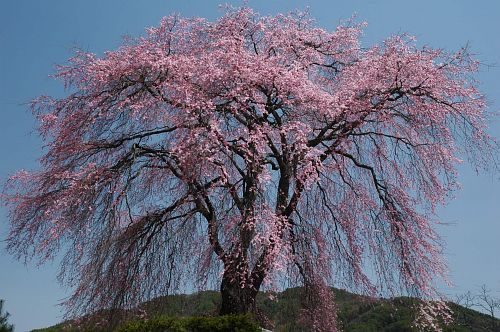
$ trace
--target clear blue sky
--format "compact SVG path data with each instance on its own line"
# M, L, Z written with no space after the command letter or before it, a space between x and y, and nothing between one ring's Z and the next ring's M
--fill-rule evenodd
M0 14L0 182L19 168L32 169L37 167L36 161L41 155L41 141L33 132L33 117L23 104L39 94L63 95L64 91L59 83L48 78L55 64L62 64L71 54L71 49L74 45L101 55L103 51L116 48L123 35L137 36L143 32L144 27L156 25L161 17L176 11L185 16L202 16L213 20L220 15L218 4L224 1L192 0L150 0L146 1L128 0L97 0L75 1L60 0L40 1L17 0L1 2ZM451 0L427 1L285 1L254 1L247 4L263 14L272 14L308 7L322 28L333 29L341 19L351 17L355 12L359 20L368 22L364 38L365 46L380 41L391 34L405 32L415 35L420 43L452 50L468 43L483 65L478 76L492 110L499 111L500 105L500 1L488 0L476 2ZM453 225L440 230L447 243L446 250L452 281L457 285L454 290L442 289L449 294L475 289L484 282L500 296L500 185L499 174L477 174L466 166L460 166L460 178L463 188L454 201L440 211L440 217ZM8 256L1 244L0 255L0 298L6 299L6 308L11 314L11 321L19 332L60 322L62 314L58 302L70 293L56 283L57 265L26 266ZM0 213L0 238L4 240L8 227L4 209ZM491 134L500 138L500 122L497 117L491 128ZM239 5L241 1L227 1Z

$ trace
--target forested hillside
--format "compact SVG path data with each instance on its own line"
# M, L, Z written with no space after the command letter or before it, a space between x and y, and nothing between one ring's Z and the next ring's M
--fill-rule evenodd
M348 332L361 331L365 332L374 331L417 331L412 325L415 315L418 300L406 297L401 297L389 299L372 299L334 288L335 297L338 304L338 316L342 330ZM194 316L209 316L216 315L220 304L220 293L215 291L207 291L189 295L173 295L159 298L143 304L131 314L122 312L119 316L137 320L160 315L177 317ZM301 288L294 288L273 295L275 299L271 300L269 294L263 294L258 298L259 307L262 312L274 326L273 331L278 332L292 332L307 331L307 327L300 325ZM454 313L454 323L448 326L443 327L443 331L500 331L500 319L493 320L485 314L451 303L449 304ZM65 330L64 327L75 326L75 322L66 322L49 328L36 330L38 332L53 332ZM99 320L95 316L85 318L83 322L95 322ZM68 330L77 330L72 327Z

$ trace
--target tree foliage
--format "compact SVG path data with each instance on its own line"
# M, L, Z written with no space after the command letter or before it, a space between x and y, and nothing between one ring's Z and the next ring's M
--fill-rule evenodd
M17 173L8 181L6 201L10 209L11 229L7 248L20 257L52 258L60 249L66 251L60 278L76 289L67 304L77 312L110 307L127 307L185 285L186 279L202 287L221 279L222 314L255 311L255 296L261 287L277 287L285 281L306 286L303 315L313 329L335 330L334 303L326 284L335 282L369 294L405 292L427 298L435 297L434 279L445 275L434 211L457 186L455 165L464 154L480 167L489 160L491 145L485 130L485 104L471 77L478 65L464 48L451 54L442 50L417 47L412 37L399 34L371 47L363 49L358 41L364 24L345 23L332 32L316 27L313 20L301 13L263 18L248 8L230 9L216 22L170 16L163 19L158 27L149 28L145 36L132 40L101 57L80 51L54 74L72 90L66 98L40 97L32 103L46 147L39 171Z
M4 300L0 299L0 332L12 332L14 331L14 327L13 325L8 323L8 317L11 315L7 312L4 313L3 310Z

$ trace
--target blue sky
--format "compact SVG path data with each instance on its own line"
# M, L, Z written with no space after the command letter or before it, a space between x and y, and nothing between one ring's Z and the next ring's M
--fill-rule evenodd
M221 15L217 5L224 1L198 0L157 0L137 1L132 0L40 1L17 0L3 1L0 7L0 166L0 182L19 168L34 169L42 151L40 139L33 131L34 121L24 103L41 94L60 96L65 95L62 86L48 77L54 65L63 63L70 56L72 47L79 47L98 54L118 46L123 35L138 36L146 27L156 25L163 16L176 12L186 16L200 16L214 19ZM467 43L483 64L477 77L481 82L481 90L487 97L490 109L499 112L500 106L500 2L493 0L477 2L452 0L430 1L318 1L255 1L248 1L248 5L263 14L271 14L309 7L312 15L323 28L332 29L342 20L356 14L358 20L368 22L363 41L365 46L378 42L394 33L407 32L417 37L419 43L450 50L457 49ZM459 167L462 189L453 201L440 211L440 217L451 225L439 229L446 242L446 257L449 263L451 280L457 285L453 290L442 288L448 294L477 289L479 285L485 284L500 296L500 185L499 174L476 174L467 164ZM1 244L0 253L0 298L6 299L6 308L12 315L10 321L15 324L17 332L46 326L59 322L63 314L57 303L70 292L57 284L57 264L48 264L38 267L32 264L25 265L8 256ZM0 239L5 238L8 226L5 210L0 207ZM497 116L492 123L490 133L500 139L500 122ZM239 6L242 1L227 1Z

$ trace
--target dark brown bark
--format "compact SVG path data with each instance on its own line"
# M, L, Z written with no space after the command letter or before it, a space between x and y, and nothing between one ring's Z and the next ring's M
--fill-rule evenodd
M219 312L220 315L242 314L251 314L261 327L268 329L272 329L274 326L271 320L262 312L257 308L256 297L260 287L260 281L257 286L255 286L249 284L242 288L239 283L234 280L234 275L226 273L223 277L220 290L221 292L221 306Z
M222 280L220 289L222 300L219 315L238 314L244 314L249 313L253 315L257 314L256 305L256 300L257 290L252 289L248 286L242 287L228 276L225 275Z

